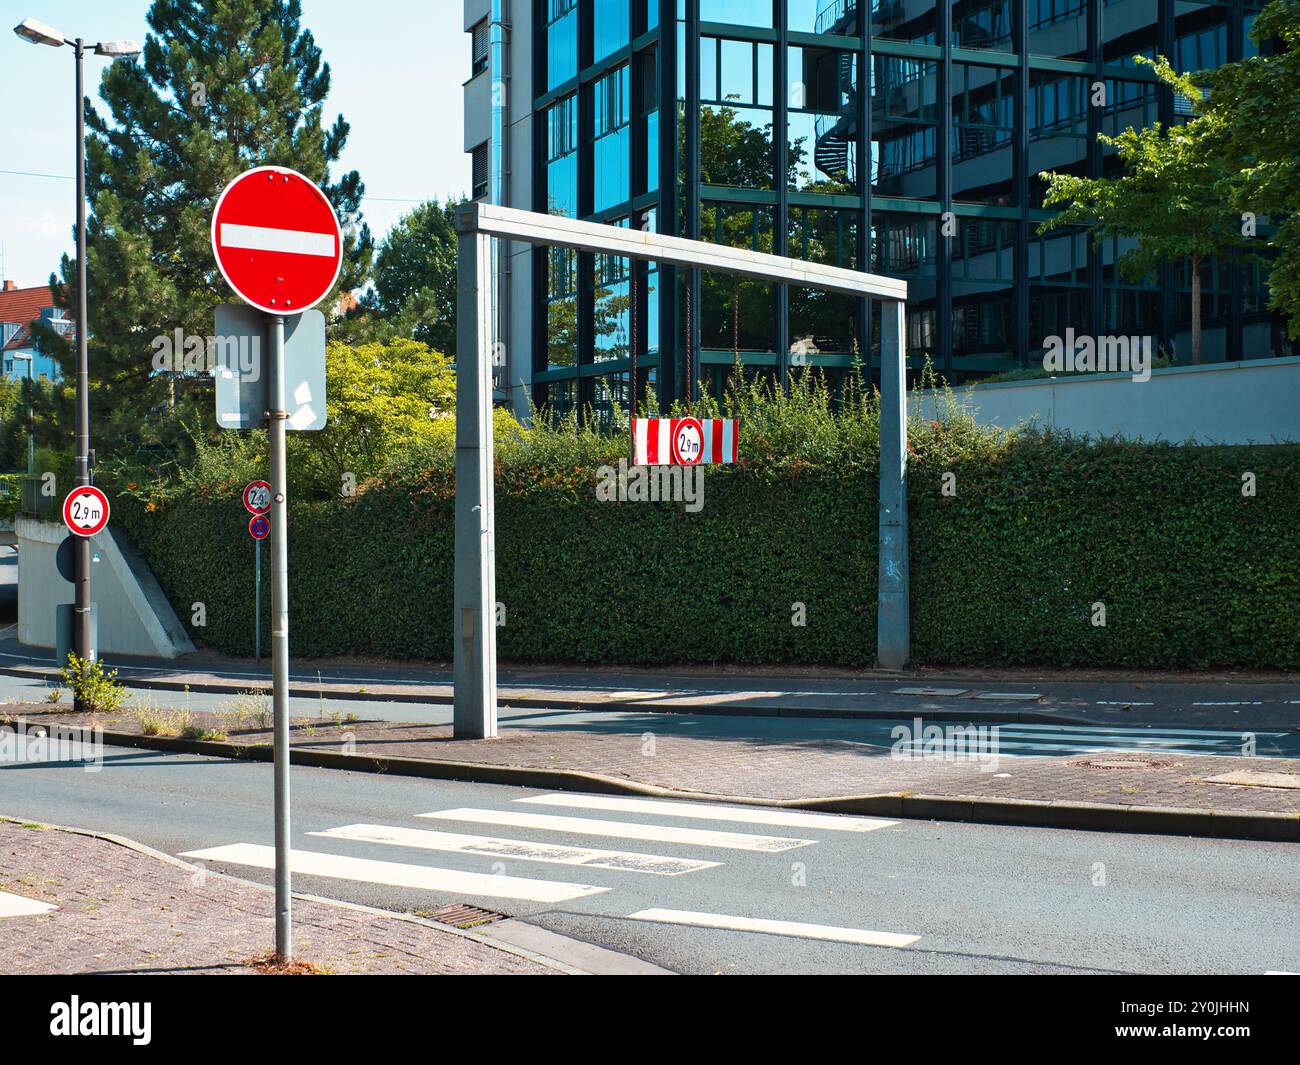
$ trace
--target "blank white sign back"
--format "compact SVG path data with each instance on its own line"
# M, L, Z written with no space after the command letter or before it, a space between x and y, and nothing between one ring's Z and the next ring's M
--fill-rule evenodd
M269 317L247 305L218 305L215 312L216 364L214 370L218 427L225 429L248 429L265 427L268 402ZM310 310L285 318L284 333L285 392L290 430L306 431L323 429L326 425L325 318L319 310Z

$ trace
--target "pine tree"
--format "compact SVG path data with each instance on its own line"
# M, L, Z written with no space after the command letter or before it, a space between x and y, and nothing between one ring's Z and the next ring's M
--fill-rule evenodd
M356 289L368 276L374 243L358 209L365 189L356 170L331 181L330 166L339 160L350 126L340 115L328 129L321 124L331 76L311 33L301 25L300 0L155 0L147 16L150 29L139 62L114 62L104 70L99 93L111 117L104 118L87 102L87 188L92 212L87 223L92 442L101 456L168 461L186 448L186 425L213 426L211 390L195 388L195 378L156 372L154 339L182 329L186 335L209 336L216 304L236 300L217 270L210 246L210 216L220 191L242 171L263 164L294 168L322 186L344 224L345 248L340 290ZM75 349L46 330L42 343L60 360L69 391L75 369ZM76 260L64 256L61 269L69 307L75 307ZM70 440L70 415L65 402L60 419Z

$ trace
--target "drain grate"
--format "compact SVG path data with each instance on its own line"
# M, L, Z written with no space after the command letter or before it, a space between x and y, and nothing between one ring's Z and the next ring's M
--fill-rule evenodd
M1176 764L1172 762L1140 757L1127 758L1115 757L1094 757L1073 761L1068 764L1072 767L1088 769L1113 770L1150 770L1170 767Z
M415 915L460 929L467 929L508 919L509 915L466 904L453 904L434 910L414 910Z

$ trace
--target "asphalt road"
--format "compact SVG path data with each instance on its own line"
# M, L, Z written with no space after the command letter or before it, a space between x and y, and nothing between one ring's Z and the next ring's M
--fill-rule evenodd
M1300 851L1295 845L839 817L785 818L786 812L751 807L699 809L629 800L499 786L294 769L294 846L322 871L356 876L296 875L295 890L395 909L427 910L456 901L483 906L680 971L696 973L1255 973L1300 970L1300 941L1292 933L1300 907ZM118 833L175 855L234 847L198 859L209 869L269 882L270 871L259 867L272 843L270 766L109 747L101 771L88 774L80 765L12 764L0 767L0 814ZM702 920L710 925L780 921L763 932L682 924Z

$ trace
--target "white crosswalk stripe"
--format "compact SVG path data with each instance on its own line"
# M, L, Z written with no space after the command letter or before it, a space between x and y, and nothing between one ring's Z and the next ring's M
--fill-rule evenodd
M510 859L671 876L717 867L722 863L640 853L575 847L508 839L366 824L356 824L308 834L315 836Z
M419 817L537 829L578 834L675 843L752 851L778 852L814 844L815 840L765 836L689 828L538 814L510 810L506 811L466 808L420 813Z
M746 807L727 806L713 803L596 795L580 793L548 793L514 800L519 803L637 813L662 816L781 826L806 830L865 832L896 825L897 821L875 818L816 813L778 808Z
M57 908L50 904L31 899L4 891L0 891L0 918L34 916L51 912Z
M561 837L589 836L774 855L820 842L815 838L777 836L682 825L680 819L754 826L784 826L804 832L861 833L897 824L892 820L822 814L808 811L564 792L539 794L516 800L535 809L454 808L415 814L420 819L508 827L528 836L553 834L562 838L545 840L370 823L347 824L306 833L327 847L380 847L446 855L448 860L473 865L473 859L493 860L495 873L379 859L323 850L292 849L291 867L296 876L332 878L381 886L441 893L467 903L511 900L552 905L606 893L642 875L674 877L720 868L724 863L676 854L584 846ZM884 947L904 947L918 941L912 934L653 906L627 915L633 920ZM269 870L275 868L274 848L245 842L188 851L182 857L218 864ZM572 883L517 875L531 863L565 867L569 876L605 872L606 885ZM582 816L562 816L535 810L540 806L643 815L652 821L615 821ZM628 908L604 903L600 913L622 918ZM511 875L505 875L503 863L511 862Z
M389 862L294 849L290 853L290 866L293 873L306 876L318 876L384 885L524 901L554 903L606 892L609 888ZM233 844L183 853L181 857L267 869L275 868L274 847L250 844Z
M899 948L918 942L920 936L808 923L752 918L740 916L658 908L650 908L630 914L630 919L741 931L749 931L777 935Z

